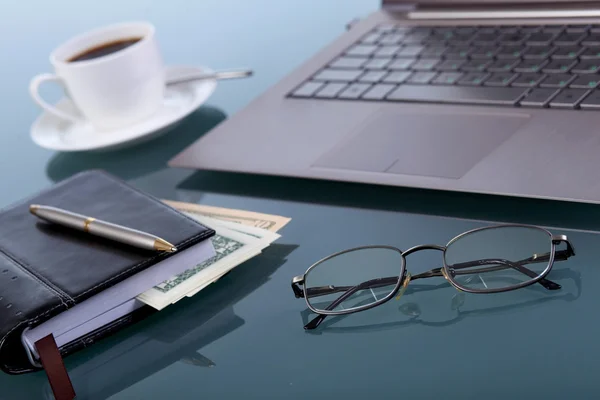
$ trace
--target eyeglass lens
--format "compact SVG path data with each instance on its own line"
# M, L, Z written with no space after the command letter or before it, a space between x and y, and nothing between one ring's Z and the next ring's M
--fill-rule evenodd
M401 272L402 264L401 253L395 249L383 247L369 247L371 248L355 249L341 254L324 261L317 265L306 274L305 281L307 300L312 307L317 310L340 311L363 307L381 300L390 294L398 283Z
M450 271L450 278L463 288L480 290L499 289L507 289L533 280L541 275L548 266L552 243L550 234L542 229L525 227L501 227L476 231L462 236L448 245L445 254L445 261Z

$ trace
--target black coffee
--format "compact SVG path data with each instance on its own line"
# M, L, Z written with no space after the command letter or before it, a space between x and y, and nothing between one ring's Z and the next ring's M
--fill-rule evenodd
M108 55L117 52L126 48L136 43L143 38L130 38L128 39L121 39L114 41L102 44L86 50L68 59L68 62L75 62L94 59Z

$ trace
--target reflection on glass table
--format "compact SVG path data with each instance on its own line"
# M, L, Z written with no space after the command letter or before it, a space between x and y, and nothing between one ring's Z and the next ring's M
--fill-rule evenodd
M148 308L141 310L153 314L132 326L127 330L96 344L74 360L75 366L69 368L69 372L79 399L104 399L116 394L158 372L178 362L201 369L218 368L219 362L212 359L202 351L204 347L242 327L245 321L235 314L233 306L268 281L273 273L286 262L288 255L298 246L286 244L272 244L261 256L251 260L228 274L193 298L185 299L176 307L170 307L158 313ZM46 381L43 388L45 398L52 399L52 391Z

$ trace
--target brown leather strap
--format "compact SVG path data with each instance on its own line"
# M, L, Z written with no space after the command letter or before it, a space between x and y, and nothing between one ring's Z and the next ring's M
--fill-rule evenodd
M54 338L52 334L50 334L34 343L40 358L41 362L47 375L49 382L56 400L73 400L76 395L59 351Z

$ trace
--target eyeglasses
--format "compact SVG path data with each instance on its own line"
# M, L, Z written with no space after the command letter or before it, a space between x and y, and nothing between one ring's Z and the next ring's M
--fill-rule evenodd
M352 248L325 257L308 268L304 275L293 277L292 288L296 298L305 298L308 308L318 315L305 325L304 329L315 329L329 315L341 315L364 311L382 304L396 296L400 298L411 280L435 277L443 277L453 286L460 291L480 294L504 292L539 284L548 290L558 290L562 286L545 278L552 268L554 261L563 261L575 255L574 248L565 235L555 235L540 227L516 224L485 227L471 230L454 237L445 246L433 245L419 245L404 251L392 246L377 245ZM442 251L442 267L411 276L406 270L406 256L425 249ZM556 247L564 243L567 248L560 250Z

